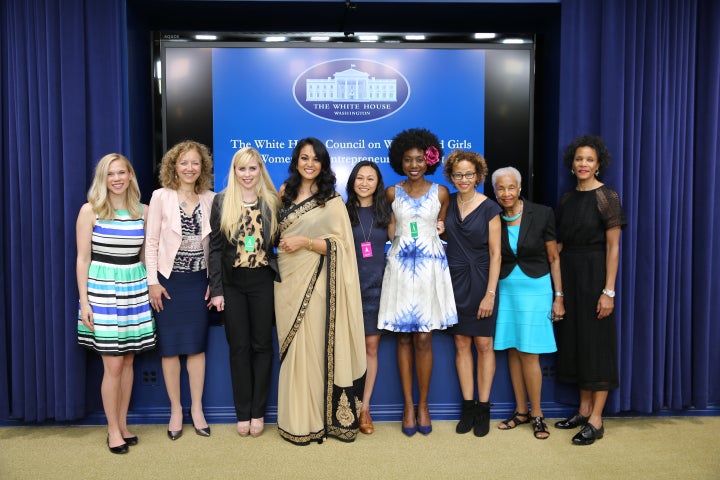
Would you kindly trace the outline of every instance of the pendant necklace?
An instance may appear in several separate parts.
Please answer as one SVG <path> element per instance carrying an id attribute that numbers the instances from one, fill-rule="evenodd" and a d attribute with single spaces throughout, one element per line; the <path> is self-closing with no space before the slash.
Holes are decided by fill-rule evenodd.
<path id="1" fill-rule="evenodd" d="M 474 191 L 472 198 L 468 200 L 463 200 L 461 195 L 458 191 L 458 201 L 460 204 L 461 219 L 464 219 L 465 215 L 464 212 L 464 208 L 465 204 L 470 203 L 475 200 L 478 191 Z"/>
<path id="2" fill-rule="evenodd" d="M 182 200 L 179 205 L 184 209 L 186 209 L 188 206 L 188 202 L 189 202 L 191 198 L 188 198 L 187 194 L 184 191 Z M 182 190 L 178 190 L 178 192 L 182 192 Z"/>

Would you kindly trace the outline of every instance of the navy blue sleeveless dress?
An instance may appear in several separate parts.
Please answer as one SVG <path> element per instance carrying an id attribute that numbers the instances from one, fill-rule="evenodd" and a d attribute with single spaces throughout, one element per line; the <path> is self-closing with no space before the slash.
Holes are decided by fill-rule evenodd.
<path id="1" fill-rule="evenodd" d="M 365 335 L 388 333 L 377 328 L 377 323 L 381 290 L 386 259 L 385 250 L 387 239 L 387 227 L 378 227 L 373 217 L 373 207 L 358 207 L 359 224 L 352 227 L 360 282 L 365 331 Z M 362 246 L 363 242 L 369 242 L 371 247 L 371 256 L 366 252 L 364 257 Z"/>

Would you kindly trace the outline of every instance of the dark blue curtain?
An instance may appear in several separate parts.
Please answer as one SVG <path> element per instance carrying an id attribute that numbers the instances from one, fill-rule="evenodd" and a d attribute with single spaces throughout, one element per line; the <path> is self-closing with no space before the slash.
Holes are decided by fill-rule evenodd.
<path id="1" fill-rule="evenodd" d="M 85 379 L 87 354 L 76 346 L 77 290 L 75 276 L 75 220 L 90 183 L 94 164 L 104 153 L 125 151 L 128 147 L 125 90 L 126 69 L 123 56 L 124 0 L 4 0 L 0 7 L 0 46 L 3 64 L 0 79 L 2 110 L 0 149 L 2 153 L 2 204 L 5 208 L 2 235 L 2 278 L 0 332 L 0 417 L 32 421 L 77 419 L 85 415 Z"/>
<path id="2" fill-rule="evenodd" d="M 720 308 L 720 279 L 711 273 L 720 271 L 720 256 L 712 254 L 720 239 L 716 218 L 720 208 L 720 198 L 716 194 L 720 171 L 717 165 L 720 98 L 720 37 L 717 30 L 720 12 L 717 0 L 598 0 L 563 0 L 562 5 L 562 32 L 559 145 L 567 145 L 575 135 L 587 133 L 601 134 L 615 157 L 603 180 L 619 192 L 630 223 L 622 236 L 617 308 L 619 324 L 620 387 L 610 395 L 608 412 L 628 411 L 653 412 L 662 409 L 703 408 L 720 400 L 720 359 L 717 347 L 720 337 L 716 316 Z M 561 177 L 559 193 L 575 186 L 569 175 Z M 573 402 L 575 394 L 565 390 L 559 400 Z"/>

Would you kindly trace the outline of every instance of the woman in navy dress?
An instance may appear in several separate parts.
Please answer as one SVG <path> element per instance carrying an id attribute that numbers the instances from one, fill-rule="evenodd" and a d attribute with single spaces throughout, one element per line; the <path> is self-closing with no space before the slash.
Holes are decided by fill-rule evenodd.
<path id="1" fill-rule="evenodd" d="M 496 294 L 500 265 L 500 234 L 501 228 L 499 216 L 501 209 L 496 203 L 477 191 L 476 187 L 484 182 L 488 169 L 483 157 L 473 152 L 455 150 L 447 157 L 444 169 L 445 176 L 452 182 L 458 191 L 452 194 L 446 219 L 445 232 L 447 243 L 447 256 L 456 304 L 459 323 L 450 330 L 454 335 L 456 350 L 456 366 L 463 398 L 461 418 L 456 427 L 456 433 L 466 433 L 473 429 L 474 435 L 481 437 L 489 432 L 490 409 L 489 398 L 496 365 L 493 344 L 496 316 Z M 474 397 L 475 386 L 472 348 L 473 343 L 477 351 L 477 379 L 478 401 Z"/>
<path id="2" fill-rule="evenodd" d="M 385 266 L 385 246 L 388 239 L 387 227 L 390 221 L 391 209 L 385 197 L 383 180 L 377 164 L 371 161 L 361 161 L 355 165 L 349 176 L 346 189 L 348 196 L 346 204 L 352 227 L 360 282 L 365 334 L 367 372 L 359 421 L 359 430 L 365 434 L 371 434 L 374 430 L 370 413 L 370 402 L 378 369 L 377 355 L 382 331 L 377 328 L 377 322 L 382 283 Z"/>

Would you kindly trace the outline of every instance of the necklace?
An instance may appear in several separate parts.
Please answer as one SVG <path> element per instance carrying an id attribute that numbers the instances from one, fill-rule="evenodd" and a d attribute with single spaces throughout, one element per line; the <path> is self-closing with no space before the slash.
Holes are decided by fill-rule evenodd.
<path id="1" fill-rule="evenodd" d="M 180 206 L 184 209 L 186 209 L 190 203 L 194 204 L 196 200 L 196 196 L 193 192 L 192 194 L 188 196 L 187 193 L 181 190 L 178 190 L 178 194 L 179 196 L 181 191 L 182 193 L 183 198 L 181 199 Z"/>
<path id="2" fill-rule="evenodd" d="M 512 222 L 518 219 L 519 219 L 523 212 L 521 210 L 519 213 L 515 215 L 510 217 L 503 215 L 500 217 L 507 222 Z"/>
<path id="3" fill-rule="evenodd" d="M 501 215 L 501 218 L 507 222 L 511 222 L 515 221 L 520 218 L 523 212 L 523 208 L 524 204 L 522 202 L 520 205 L 521 208 L 519 212 L 513 216 Z"/>
<path id="4" fill-rule="evenodd" d="M 373 212 L 370 223 L 369 230 L 368 234 L 366 235 L 365 229 L 358 215 L 358 223 L 360 224 L 362 232 L 364 242 L 366 243 L 369 242 L 373 232 L 372 228 L 374 224 L 374 212 Z"/>
<path id="5" fill-rule="evenodd" d="M 470 203 L 474 201 L 476 197 L 478 191 L 474 191 L 472 198 L 468 200 L 463 200 L 461 195 L 458 191 L 458 201 L 460 205 L 461 217 L 462 218 L 466 217 L 465 216 L 464 211 L 464 206 L 468 203 Z"/>

